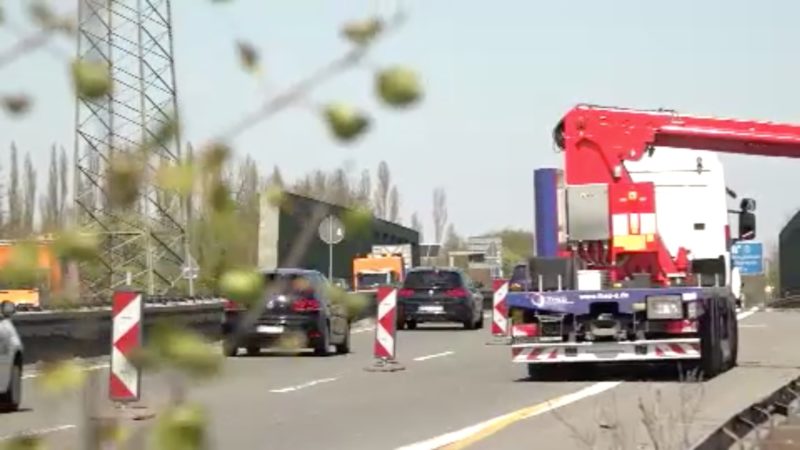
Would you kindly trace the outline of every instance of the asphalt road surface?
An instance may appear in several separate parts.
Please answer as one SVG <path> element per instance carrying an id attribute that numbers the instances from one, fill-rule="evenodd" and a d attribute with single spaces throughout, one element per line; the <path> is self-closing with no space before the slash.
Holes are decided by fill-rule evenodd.
<path id="1" fill-rule="evenodd" d="M 394 449 L 509 449 L 652 448 L 651 438 L 663 443 L 659 448 L 685 448 L 680 441 L 694 442 L 721 424 L 733 413 L 800 375 L 800 355 L 796 343 L 800 338 L 800 312 L 745 312 L 741 321 L 739 366 L 717 378 L 700 383 L 679 381 L 673 371 L 645 370 L 633 377 L 624 369 L 588 373 L 571 381 L 528 382 L 524 365 L 511 364 L 508 347 L 486 345 L 490 338 L 488 329 L 473 331 L 439 327 L 401 332 L 398 337 L 398 359 L 407 370 L 391 373 L 374 373 L 363 370 L 373 363 L 371 354 L 374 331 L 368 327 L 353 335 L 353 354 L 329 357 L 264 355 L 228 358 L 223 379 L 191 386 L 189 397 L 211 408 L 214 449 L 293 449 L 316 448 L 357 450 Z M 47 399 L 37 392 L 36 373 L 28 370 L 23 411 L 0 416 L 0 441 L 21 432 L 44 432 L 58 449 L 80 449 L 81 398 Z M 145 377 L 143 404 L 156 408 L 168 398 L 167 385 L 161 377 Z M 108 371 L 102 361 L 92 361 L 87 366 L 104 381 Z"/>

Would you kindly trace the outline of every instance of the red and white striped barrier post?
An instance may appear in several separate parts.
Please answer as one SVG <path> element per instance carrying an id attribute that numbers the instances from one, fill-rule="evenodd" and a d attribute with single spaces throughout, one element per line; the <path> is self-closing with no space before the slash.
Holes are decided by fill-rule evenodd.
<path id="1" fill-rule="evenodd" d="M 492 316 L 491 331 L 493 339 L 489 344 L 502 345 L 510 344 L 511 340 L 510 335 L 510 320 L 508 314 L 508 309 L 506 301 L 506 297 L 509 291 L 509 280 L 499 279 L 493 280 L 493 293 Z"/>
<path id="2" fill-rule="evenodd" d="M 131 355 L 142 347 L 143 339 L 143 331 L 142 322 L 144 310 L 143 293 L 133 290 L 120 290 L 114 292 L 112 300 L 112 339 L 111 360 L 109 376 L 109 397 L 113 402 L 128 403 L 140 400 L 141 396 L 141 373 L 131 360 Z"/>
<path id="3" fill-rule="evenodd" d="M 374 351 L 375 361 L 373 365 L 366 368 L 366 370 L 371 371 L 392 372 L 405 369 L 396 360 L 397 303 L 397 288 L 388 286 L 382 286 L 378 288 L 376 297 L 377 307 L 376 334 L 375 332 Z"/>

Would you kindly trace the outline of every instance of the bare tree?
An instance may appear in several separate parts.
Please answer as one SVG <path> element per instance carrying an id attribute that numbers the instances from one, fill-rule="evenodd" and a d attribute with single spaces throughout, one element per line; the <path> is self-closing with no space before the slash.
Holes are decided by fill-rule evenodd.
<path id="1" fill-rule="evenodd" d="M 270 185 L 280 188 L 283 188 L 285 185 L 283 177 L 279 168 L 277 165 L 275 165 L 271 174 L 268 179 Z"/>
<path id="2" fill-rule="evenodd" d="M 448 219 L 447 214 L 447 202 L 446 193 L 443 188 L 439 187 L 434 190 L 433 199 L 433 215 L 435 239 L 436 243 L 442 243 L 444 236 L 445 227 Z"/>
<path id="3" fill-rule="evenodd" d="M 372 192 L 371 175 L 369 169 L 363 169 L 361 175 L 359 182 L 358 187 L 356 194 L 356 200 L 359 205 L 363 207 L 369 206 L 371 196 Z"/>
<path id="4" fill-rule="evenodd" d="M 62 145 L 59 160 L 59 168 L 58 168 L 60 183 L 60 190 L 58 210 L 58 226 L 63 227 L 66 223 L 66 217 L 68 213 L 68 207 L 67 205 L 68 199 L 70 174 L 66 150 Z"/>
<path id="5" fill-rule="evenodd" d="M 13 234 L 19 233 L 21 227 L 22 217 L 22 201 L 20 197 L 19 176 L 18 151 L 15 143 L 12 142 L 10 150 L 10 179 L 8 189 L 8 203 L 9 225 Z"/>
<path id="6" fill-rule="evenodd" d="M 461 249 L 463 246 L 463 240 L 461 236 L 456 232 L 454 225 L 450 223 L 447 228 L 443 245 L 444 251 L 449 251 Z"/>
<path id="7" fill-rule="evenodd" d="M 399 193 L 396 186 L 393 186 L 390 192 L 388 202 L 388 221 L 395 223 L 399 223 L 399 216 L 400 202 Z"/>
<path id="8" fill-rule="evenodd" d="M 25 174 L 25 178 L 23 227 L 26 234 L 34 232 L 34 222 L 36 203 L 36 196 L 37 186 L 36 171 L 34 167 L 29 153 L 26 153 L 24 165 Z"/>
<path id="9" fill-rule="evenodd" d="M 385 161 L 381 161 L 378 166 L 377 173 L 378 183 L 374 198 L 375 212 L 376 216 L 381 219 L 387 219 L 388 215 L 387 203 L 391 185 L 391 174 L 388 165 Z"/>
<path id="10" fill-rule="evenodd" d="M 420 242 L 424 242 L 423 233 L 423 225 L 420 220 L 418 215 L 416 212 L 412 214 L 411 219 L 411 228 L 413 229 L 419 233 L 419 238 Z"/>
<path id="11" fill-rule="evenodd" d="M 58 225 L 59 209 L 60 204 L 59 189 L 58 162 L 55 144 L 51 149 L 50 159 L 47 183 L 47 191 L 45 196 L 39 200 L 41 223 L 43 231 L 50 231 L 55 229 Z"/>
<path id="12" fill-rule="evenodd" d="M 343 168 L 337 168 L 334 172 L 330 180 L 330 186 L 327 190 L 332 203 L 344 206 L 348 206 L 351 199 L 351 191 L 348 176 Z"/>

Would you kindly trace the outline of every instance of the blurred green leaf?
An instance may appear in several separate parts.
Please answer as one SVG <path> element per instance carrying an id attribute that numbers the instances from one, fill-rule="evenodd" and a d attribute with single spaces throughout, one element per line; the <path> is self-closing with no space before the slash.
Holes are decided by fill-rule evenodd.
<path id="1" fill-rule="evenodd" d="M 136 355 L 136 363 L 141 367 L 163 365 L 168 365 L 174 367 L 191 376 L 199 378 L 208 377 L 220 372 L 222 361 L 222 356 L 212 344 L 205 340 L 196 332 L 164 322 L 159 322 L 151 332 L 151 343 L 148 347 L 148 351 Z"/>
<path id="2" fill-rule="evenodd" d="M 82 387 L 86 379 L 86 374 L 81 365 L 73 361 L 59 361 L 59 362 L 47 364 L 42 368 L 41 376 L 37 378 L 37 383 L 42 392 L 49 395 L 60 395 L 65 393 L 74 391 Z"/>
<path id="3" fill-rule="evenodd" d="M 221 277 L 219 286 L 221 295 L 230 300 L 246 306 L 250 305 L 261 298 L 264 292 L 265 284 L 263 275 L 256 270 L 237 269 L 228 271 Z"/>
<path id="4" fill-rule="evenodd" d="M 196 180 L 196 168 L 194 164 L 188 163 L 181 163 L 177 164 L 170 164 L 160 167 L 156 175 L 156 184 L 163 189 L 175 192 L 182 196 L 189 196 L 193 191 Z"/>
<path id="5" fill-rule="evenodd" d="M 97 99 L 111 93 L 113 84 L 112 74 L 109 66 L 104 62 L 95 62 L 80 60 L 75 60 L 72 65 L 72 70 L 73 84 L 79 96 L 89 99 Z"/>
<path id="6" fill-rule="evenodd" d="M 27 113 L 30 109 L 32 104 L 31 100 L 28 96 L 20 94 L 21 95 L 10 95 L 2 97 L 2 104 L 4 109 L 10 113 L 16 115 L 21 115 Z"/>
<path id="7" fill-rule="evenodd" d="M 368 130 L 370 125 L 370 120 L 361 112 L 349 105 L 339 102 L 326 106 L 324 110 L 324 115 L 330 130 L 335 137 L 342 141 L 351 141 Z"/>
<path id="8" fill-rule="evenodd" d="M 204 450 L 208 448 L 206 429 L 208 421 L 206 413 L 201 406 L 184 404 L 169 408 L 161 414 L 155 427 L 153 437 L 156 450 Z"/>
<path id="9" fill-rule="evenodd" d="M 116 152 L 113 156 L 107 169 L 106 177 L 108 185 L 108 195 L 112 206 L 120 208 L 130 208 L 139 198 L 144 180 L 145 173 L 144 172 L 145 166 L 135 155 L 129 152 Z"/>
<path id="10" fill-rule="evenodd" d="M 10 287 L 26 288 L 30 288 L 38 286 L 43 274 L 38 265 L 38 249 L 36 244 L 32 242 L 20 242 L 15 244 L 11 252 L 8 262 L 0 268 L 0 283 Z"/>
<path id="11" fill-rule="evenodd" d="M 258 52 L 252 44 L 242 41 L 238 41 L 236 44 L 240 62 L 246 71 L 253 72 L 259 70 L 259 62 L 260 58 Z"/>
<path id="12" fill-rule="evenodd" d="M 74 229 L 69 229 L 58 233 L 53 245 L 55 251 L 58 256 L 66 260 L 85 261 L 93 260 L 98 257 L 99 253 L 100 240 L 97 234 L 85 232 Z"/>
<path id="13" fill-rule="evenodd" d="M 48 448 L 41 436 L 35 435 L 25 435 L 11 438 L 4 443 L 1 448 L 4 450 L 44 450 Z"/>
<path id="14" fill-rule="evenodd" d="M 412 70 L 408 68 L 400 66 L 396 66 L 380 71 L 376 76 L 376 80 L 377 92 L 384 103 L 394 107 L 406 107 L 418 102 L 422 95 L 422 87 L 418 75 Z"/>
<path id="15" fill-rule="evenodd" d="M 223 143 L 215 142 L 203 149 L 201 153 L 201 170 L 215 173 L 219 171 L 227 160 L 231 157 L 232 153 L 231 148 Z"/>
<path id="16" fill-rule="evenodd" d="M 384 25 L 382 21 L 378 18 L 368 18 L 370 19 L 362 20 L 352 21 L 345 24 L 342 29 L 342 35 L 352 42 L 358 45 L 366 45 L 373 41 L 383 29 Z"/>
<path id="17" fill-rule="evenodd" d="M 343 216 L 343 223 L 349 235 L 354 236 L 368 236 L 371 231 L 371 225 L 374 218 L 373 214 L 370 208 L 363 206 L 359 206 L 357 207 L 346 211 Z"/>

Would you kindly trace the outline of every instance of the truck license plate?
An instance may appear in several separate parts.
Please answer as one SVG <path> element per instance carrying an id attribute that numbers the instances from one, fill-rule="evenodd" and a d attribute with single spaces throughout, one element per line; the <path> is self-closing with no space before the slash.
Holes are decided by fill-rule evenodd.
<path id="1" fill-rule="evenodd" d="M 262 325 L 257 327 L 257 332 L 259 333 L 270 334 L 279 334 L 283 333 L 285 327 L 281 326 L 270 326 Z"/>
<path id="2" fill-rule="evenodd" d="M 418 308 L 420 312 L 431 313 L 442 313 L 443 311 L 443 306 L 439 305 L 422 305 Z"/>

